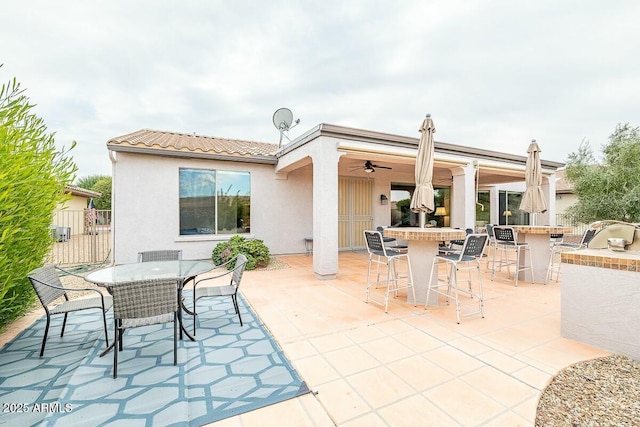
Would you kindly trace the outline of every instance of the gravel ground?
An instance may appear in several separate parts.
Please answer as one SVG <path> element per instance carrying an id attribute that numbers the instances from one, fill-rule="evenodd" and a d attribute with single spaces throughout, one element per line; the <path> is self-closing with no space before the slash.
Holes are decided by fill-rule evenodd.
<path id="1" fill-rule="evenodd" d="M 536 427 L 592 427 L 614 426 L 619 427 L 640 426 L 640 362 L 621 355 L 615 355 L 577 363 L 562 370 L 549 384 L 543 392 L 537 407 Z"/>

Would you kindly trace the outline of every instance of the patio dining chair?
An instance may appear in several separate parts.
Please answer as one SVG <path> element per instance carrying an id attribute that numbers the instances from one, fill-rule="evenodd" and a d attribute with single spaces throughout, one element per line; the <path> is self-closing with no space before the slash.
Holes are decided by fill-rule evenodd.
<path id="1" fill-rule="evenodd" d="M 149 251 L 143 251 L 138 253 L 138 262 L 168 261 L 178 260 L 182 260 L 182 250 L 153 250 Z"/>
<path id="2" fill-rule="evenodd" d="M 106 314 L 112 306 L 112 298 L 107 295 L 103 295 L 97 288 L 72 288 L 64 287 L 61 283 L 58 272 L 78 276 L 61 269 L 54 265 L 49 265 L 31 271 L 27 276 L 31 283 L 39 300 L 44 308 L 46 316 L 46 324 L 39 357 L 43 356 L 45 348 L 52 315 L 59 314 L 64 314 L 60 337 L 63 338 L 68 315 L 68 313 L 94 309 L 101 310 L 102 314 L 106 345 L 109 346 L 107 329 Z M 98 294 L 94 297 L 86 298 L 70 299 L 69 295 L 74 292 L 89 292 Z M 59 302 L 62 297 L 63 301 Z"/>
<path id="3" fill-rule="evenodd" d="M 243 326 L 242 319 L 238 304 L 237 295 L 241 281 L 247 262 L 246 256 L 242 254 L 238 254 L 235 260 L 235 265 L 233 269 L 224 273 L 212 276 L 208 276 L 198 280 L 194 283 L 193 296 L 193 311 L 190 313 L 193 317 L 193 330 L 194 336 L 196 335 L 197 315 L 196 305 L 198 300 L 202 298 L 226 298 L 230 297 L 241 326 Z M 228 285 L 220 285 L 212 284 L 211 281 L 230 275 L 230 281 Z M 218 268 L 222 267 L 226 269 L 226 265 L 233 261 L 231 258 L 227 263 L 217 266 Z M 209 282 L 206 284 L 202 283 Z"/>
<path id="4" fill-rule="evenodd" d="M 483 304 L 482 275 L 480 265 L 480 260 L 484 251 L 488 238 L 488 234 L 468 234 L 463 243 L 461 251 L 457 253 L 446 253 L 438 254 L 433 260 L 432 269 L 438 269 L 439 264 L 445 263 L 449 269 L 446 282 L 440 281 L 440 275 L 436 275 L 436 280 L 433 284 L 433 273 L 430 277 L 427 292 L 427 298 L 425 304 L 425 309 L 427 309 L 431 291 L 444 296 L 448 305 L 453 290 L 456 307 L 456 316 L 457 322 L 459 325 L 461 315 L 466 316 L 476 314 L 480 314 L 484 318 Z M 477 299 L 479 306 L 479 310 L 475 312 L 461 314 L 461 306 L 459 296 L 460 292 L 468 294 L 471 297 Z M 458 283 L 458 272 L 462 270 L 468 270 L 469 274 L 469 290 L 459 288 Z M 478 291 L 474 292 L 472 288 L 471 277 L 471 270 L 477 270 L 478 278 Z M 441 290 L 442 287 L 446 287 L 446 291 Z"/>
<path id="5" fill-rule="evenodd" d="M 168 261 L 178 261 L 182 260 L 182 250 L 152 250 L 146 251 L 138 252 L 138 262 L 145 262 Z M 183 282 L 183 286 L 189 282 L 194 280 L 195 276 L 185 278 Z"/>
<path id="6" fill-rule="evenodd" d="M 373 301 L 384 306 L 385 313 L 388 313 L 389 294 L 393 292 L 395 298 L 398 294 L 398 290 L 403 289 L 411 290 L 414 302 L 416 301 L 414 285 L 410 262 L 408 253 L 397 251 L 385 246 L 382 234 L 378 231 L 368 230 L 364 231 L 365 242 L 369 256 L 367 272 L 367 281 L 365 302 Z M 371 298 L 371 285 L 385 284 L 384 303 Z M 398 266 L 398 262 L 405 262 L 407 267 L 407 275 L 402 277 L 399 273 Z M 373 283 L 371 280 L 371 270 L 372 264 L 376 264 L 377 268 L 377 279 Z M 380 266 L 385 266 L 387 270 L 387 275 L 386 280 L 380 281 Z"/>
<path id="7" fill-rule="evenodd" d="M 117 378 L 118 353 L 123 350 L 123 341 L 124 331 L 128 329 L 173 322 L 173 364 L 177 365 L 177 352 L 178 302 L 177 297 L 178 285 L 176 279 L 152 279 L 142 281 L 120 282 L 110 287 L 110 291 L 113 297 L 114 321 L 115 336 L 114 341 L 113 378 Z"/>

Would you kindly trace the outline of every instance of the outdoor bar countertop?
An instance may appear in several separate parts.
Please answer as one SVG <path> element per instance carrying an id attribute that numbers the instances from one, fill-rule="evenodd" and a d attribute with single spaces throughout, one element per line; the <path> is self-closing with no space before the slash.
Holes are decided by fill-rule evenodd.
<path id="1" fill-rule="evenodd" d="M 551 253 L 549 242 L 550 244 L 550 234 L 568 234 L 573 232 L 573 227 L 542 225 L 512 225 L 502 226 L 498 227 L 511 227 L 517 234 L 517 238 L 518 242 L 527 243 L 531 254 L 533 277 L 528 276 L 529 271 L 523 270 L 519 272 L 519 280 L 530 280 L 533 282 L 543 282 L 547 276 L 549 261 L 549 257 Z M 523 256 L 520 267 L 524 267 L 525 260 Z"/>
<path id="2" fill-rule="evenodd" d="M 561 263 L 604 268 L 618 270 L 640 272 L 640 251 L 612 251 L 608 249 L 592 249 L 587 248 L 574 251 L 569 251 L 561 253 Z"/>
<path id="3" fill-rule="evenodd" d="M 461 229 L 429 227 L 430 228 L 410 227 L 400 227 L 396 228 L 385 228 L 382 234 L 386 237 L 391 237 L 408 241 L 408 255 L 410 260 L 415 292 L 416 301 L 413 301 L 409 292 L 407 296 L 408 303 L 423 304 L 426 302 L 428 283 L 432 280 L 437 280 L 437 269 L 432 269 L 433 260 L 438 254 L 438 248 L 441 241 L 462 240 L 466 238 L 466 231 Z M 429 303 L 431 305 L 437 305 L 437 297 L 436 293 L 431 293 Z"/>
<path id="4" fill-rule="evenodd" d="M 532 234 L 566 234 L 571 233 L 574 231 L 573 227 L 563 226 L 550 226 L 542 225 L 538 226 L 526 225 L 507 225 L 506 227 L 512 227 L 515 231 L 519 233 Z"/>
<path id="5" fill-rule="evenodd" d="M 410 227 L 400 227 L 398 228 L 388 228 L 384 229 L 384 236 L 411 241 L 411 240 L 432 241 L 464 240 L 466 236 L 465 230 L 450 228 L 438 228 L 434 227 L 430 228 Z"/>

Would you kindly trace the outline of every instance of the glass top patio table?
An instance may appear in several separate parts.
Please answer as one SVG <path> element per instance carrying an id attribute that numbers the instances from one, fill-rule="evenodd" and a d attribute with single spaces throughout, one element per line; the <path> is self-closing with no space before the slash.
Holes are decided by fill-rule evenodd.
<path id="1" fill-rule="evenodd" d="M 123 264 L 97 270 L 86 276 L 86 280 L 108 289 L 117 285 L 117 283 L 166 278 L 167 279 L 176 279 L 178 282 L 178 301 L 181 308 L 178 312 L 178 319 L 180 326 L 180 337 L 182 340 L 183 332 L 192 342 L 196 339 L 185 329 L 182 319 L 182 311 L 192 314 L 183 304 L 182 293 L 182 288 L 185 282 L 189 279 L 212 270 L 217 266 L 207 261 L 189 260 L 172 260 L 170 261 L 164 261 L 142 262 L 127 264 Z M 112 348 L 112 344 L 100 355 L 102 356 Z"/>
<path id="2" fill-rule="evenodd" d="M 86 280 L 96 284 L 108 287 L 115 285 L 119 282 L 124 282 L 153 279 L 166 278 L 174 278 L 181 281 L 202 274 L 211 270 L 215 267 L 212 263 L 206 261 L 190 260 L 174 260 L 170 261 L 160 261 L 135 263 L 118 265 L 94 271 L 86 276 Z"/>

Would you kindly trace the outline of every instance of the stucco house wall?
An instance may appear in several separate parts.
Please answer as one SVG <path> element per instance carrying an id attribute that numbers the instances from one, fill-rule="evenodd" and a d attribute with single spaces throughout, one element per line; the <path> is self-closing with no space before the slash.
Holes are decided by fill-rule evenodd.
<path id="1" fill-rule="evenodd" d="M 144 129 L 109 140 L 107 144 L 113 164 L 113 201 L 114 211 L 112 238 L 115 264 L 134 262 L 139 251 L 162 248 L 183 250 L 184 258 L 207 259 L 216 245 L 233 235 L 179 235 L 179 169 L 188 168 L 249 172 L 251 176 L 251 232 L 244 237 L 262 239 L 274 254 L 300 253 L 305 251 L 304 238 L 313 238 L 313 269 L 317 278 L 324 280 L 335 278 L 338 271 L 338 250 L 357 249 L 359 244 L 354 238 L 361 227 L 390 225 L 390 204 L 380 204 L 380 194 L 389 198 L 392 183 L 413 184 L 418 139 L 321 123 L 293 141 L 281 147 L 274 144 Z M 476 185 L 493 190 L 507 184 L 524 181 L 526 157 L 436 142 L 433 184 L 450 187 L 449 217 L 444 226 L 466 228 L 475 225 L 475 197 Z M 544 195 L 555 194 L 555 170 L 563 164 L 542 160 Z M 540 215 L 539 223 L 553 223 L 555 207 L 552 199 L 548 213 Z M 344 193 L 337 194 L 343 183 L 340 177 L 353 177 Z M 371 185 L 358 185 L 360 193 L 350 194 L 358 180 L 371 180 Z M 370 187 L 371 202 L 360 196 Z M 363 168 L 367 161 L 374 163 L 375 171 Z M 339 215 L 346 204 L 350 206 Z M 371 211 L 365 206 L 371 203 Z"/>
<path id="2" fill-rule="evenodd" d="M 312 167 L 294 171 L 287 180 L 277 179 L 273 165 L 202 159 L 190 159 L 119 152 L 114 167 L 113 202 L 117 209 L 113 221 L 115 263 L 135 262 L 139 251 L 161 248 L 170 249 L 182 249 L 184 259 L 208 259 L 217 243 L 230 239 L 231 235 L 211 235 L 179 236 L 179 168 L 213 169 L 251 172 L 251 233 L 244 236 L 263 240 L 273 254 L 297 253 L 304 252 L 304 243 L 301 236 L 312 236 Z M 285 232 L 274 224 L 287 223 Z"/>

